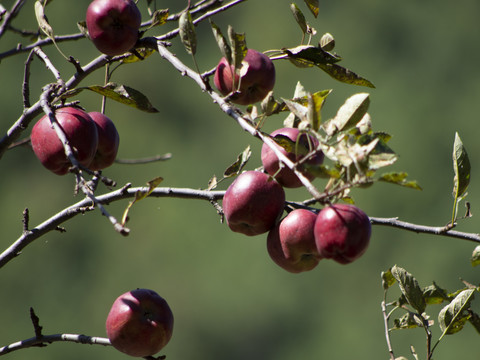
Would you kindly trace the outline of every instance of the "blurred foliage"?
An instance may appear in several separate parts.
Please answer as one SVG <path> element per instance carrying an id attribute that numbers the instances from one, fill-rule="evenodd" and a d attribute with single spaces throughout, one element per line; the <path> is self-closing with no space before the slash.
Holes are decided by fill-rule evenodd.
<path id="1" fill-rule="evenodd" d="M 379 272 L 396 264 L 406 267 L 424 284 L 435 281 L 447 288 L 457 288 L 459 277 L 478 284 L 478 270 L 469 264 L 473 244 L 453 239 L 413 234 L 390 228 L 374 227 L 370 248 L 360 260 L 345 267 L 325 260 L 311 273 L 292 275 L 275 266 L 266 253 L 265 236 L 250 238 L 230 232 L 209 203 L 176 199 L 147 199 L 137 204 L 129 222 L 131 236 L 121 237 L 97 211 L 66 222 L 67 233 L 51 233 L 32 244 L 0 271 L 0 345 L 34 336 L 28 309 L 33 306 L 46 334 L 63 332 L 105 336 L 104 323 L 110 305 L 119 294 L 136 287 L 150 287 L 167 299 L 175 315 L 174 336 L 163 352 L 170 359 L 330 359 L 363 358 L 384 360 L 388 356 L 380 307 L 383 291 Z M 461 6 L 444 0 L 409 3 L 365 0 L 343 2 L 321 1 L 318 19 L 303 11 L 310 24 L 320 33 L 331 32 L 346 66 L 369 78 L 377 88 L 370 90 L 370 111 L 374 128 L 394 135 L 388 144 L 400 155 L 394 171 L 406 171 L 423 186 L 421 192 L 381 183 L 352 193 L 359 207 L 372 216 L 393 217 L 425 225 L 445 225 L 450 219 L 452 199 L 452 143 L 457 130 L 469 152 L 473 175 L 468 194 L 474 218 L 477 214 L 480 194 L 475 178 L 480 144 L 475 139 L 479 129 L 475 104 L 480 93 L 478 75 L 480 26 L 478 22 L 479 1 L 465 0 Z M 159 176 L 164 178 L 163 186 L 206 188 L 214 173 L 219 177 L 247 145 L 251 145 L 252 157 L 247 167 L 259 166 L 260 142 L 246 134 L 188 79 L 181 77 L 169 64 L 154 54 L 145 61 L 119 67 L 111 80 L 142 91 L 160 112 L 151 115 L 111 101 L 107 102 L 107 114 L 115 121 L 121 137 L 119 157 L 133 158 L 172 152 L 172 160 L 139 166 L 115 165 L 104 172 L 121 186 L 130 181 L 136 186 Z M 58 177 L 44 170 L 26 147 L 7 152 L 0 162 L 2 206 L 0 247 L 7 248 L 22 232 L 22 209 L 29 207 L 31 227 L 77 200 L 73 195 L 73 177 Z M 229 25 L 246 35 L 247 46 L 261 51 L 297 46 L 302 39 L 289 8 L 290 0 L 247 2 L 213 19 L 222 30 Z M 299 80 L 311 92 L 333 88 L 322 110 L 322 119 L 332 118 L 345 99 L 365 88 L 339 83 L 317 68 L 298 69 L 286 61 L 278 61 L 275 96 L 289 98 Z M 1 60 L 0 75 L 2 86 L 0 125 L 3 134 L 22 112 L 21 87 L 25 54 Z M 7 354 L 10 359 L 127 359 L 115 349 L 64 343 Z M 82 21 L 88 2 L 57 1 L 48 6 L 47 16 L 56 34 L 78 33 L 77 22 Z M 466 348 L 471 355 L 480 351 L 477 332 L 467 325 L 460 335 L 446 339 L 435 353 L 437 360 L 451 359 Z M 221 56 L 207 21 L 197 27 L 196 60 L 201 71 L 213 68 Z M 409 354 L 409 344 L 414 344 L 421 358 L 424 354 L 422 329 L 392 334 L 392 340 L 399 354 Z M 58 44 L 63 52 L 76 58 L 83 64 L 99 54 L 88 40 Z M 38 58 L 32 63 L 31 96 L 36 100 L 44 83 L 55 81 Z M 44 49 L 66 79 L 74 71 L 53 46 Z M 100 96 L 84 91 L 77 97 L 89 111 L 100 110 Z M 22 28 L 36 22 L 32 1 L 13 23 Z M 172 49 L 187 65 L 194 66 L 179 39 L 174 39 Z M 7 33 L 0 42 L 0 52 L 16 46 L 17 38 Z M 184 8 L 186 2 L 170 1 L 157 4 L 173 13 Z M 279 128 L 285 119 L 279 115 L 267 119 L 265 130 Z M 303 188 L 286 192 L 290 200 L 302 200 L 309 196 Z M 475 219 L 460 221 L 459 230 L 477 232 Z M 105 75 L 100 70 L 81 86 L 101 84 Z M 127 203 L 115 203 L 108 207 L 119 218 Z M 166 32 L 174 25 L 168 24 L 153 30 Z M 145 1 L 138 4 L 146 17 Z M 14 0 L 7 0 L 2 4 L 8 8 Z"/>

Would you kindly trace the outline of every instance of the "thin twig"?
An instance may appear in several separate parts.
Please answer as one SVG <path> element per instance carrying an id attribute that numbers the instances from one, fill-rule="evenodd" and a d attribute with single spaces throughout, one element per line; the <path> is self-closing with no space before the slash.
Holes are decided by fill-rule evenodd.
<path id="1" fill-rule="evenodd" d="M 144 164 L 161 161 L 165 161 L 170 159 L 172 158 L 172 154 L 171 153 L 167 153 L 165 154 L 149 157 L 134 159 L 123 159 L 119 158 L 115 160 L 115 163 L 122 164 L 134 165 L 139 164 Z"/>
<path id="2" fill-rule="evenodd" d="M 8 28 L 11 22 L 17 15 L 22 7 L 25 3 L 26 0 L 17 0 L 9 12 L 8 11 L 6 15 L 4 18 L 3 22 L 0 26 L 0 39 L 4 34 L 5 32 Z"/>

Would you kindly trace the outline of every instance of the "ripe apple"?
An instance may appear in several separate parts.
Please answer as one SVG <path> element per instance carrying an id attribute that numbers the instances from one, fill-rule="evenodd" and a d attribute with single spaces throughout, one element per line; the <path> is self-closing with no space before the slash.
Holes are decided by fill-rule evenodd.
<path id="1" fill-rule="evenodd" d="M 137 289 L 125 293 L 121 295 L 115 300 L 107 317 L 106 324 L 106 329 L 107 335 L 113 347 L 122 352 L 131 356 L 138 357 L 152 356 L 157 353 L 168 343 L 172 336 L 174 320 L 172 312 L 166 300 L 152 290 L 146 289 Z"/>
<path id="2" fill-rule="evenodd" d="M 88 112 L 89 115 L 95 123 L 97 127 L 98 137 L 98 145 L 96 153 L 93 160 L 89 166 L 89 169 L 94 170 L 100 170 L 111 166 L 115 161 L 119 145 L 119 134 L 113 122 L 110 118 L 99 112 Z"/>
<path id="3" fill-rule="evenodd" d="M 279 150 L 293 162 L 297 162 L 304 158 L 306 153 L 314 149 L 318 146 L 318 140 L 312 135 L 301 133 L 298 128 L 279 128 L 270 134 L 272 138 L 277 135 L 281 135 L 286 137 L 295 143 L 295 148 L 291 151 L 287 152 L 287 150 L 279 145 L 276 145 Z M 266 172 L 273 176 L 283 186 L 289 188 L 294 188 L 302 186 L 302 183 L 292 170 L 285 166 L 279 171 L 280 166 L 278 158 L 272 149 L 268 145 L 263 144 L 261 152 L 261 161 Z M 324 153 L 319 150 L 305 162 L 309 165 L 318 165 L 322 163 L 324 159 Z M 314 179 L 314 175 L 310 174 L 301 165 L 297 168 L 310 180 Z"/>
<path id="4" fill-rule="evenodd" d="M 292 273 L 297 273 L 309 271 L 316 267 L 322 258 L 318 252 L 315 241 L 314 232 L 314 227 L 317 216 L 314 212 L 304 209 L 296 209 L 292 211 L 273 228 L 269 233 L 267 239 L 267 250 L 272 260 L 280 267 Z"/>
<path id="5" fill-rule="evenodd" d="M 247 70 L 242 76 L 235 72 L 234 66 L 229 64 L 224 56 L 218 63 L 214 77 L 214 84 L 222 95 L 226 96 L 238 89 L 233 87 L 239 85 L 239 92 L 232 95 L 230 99 L 232 102 L 241 105 L 247 105 L 255 103 L 262 100 L 273 89 L 275 82 L 275 68 L 273 62 L 269 57 L 262 53 L 252 49 L 248 49 L 246 54 L 243 60 L 244 66 L 248 66 Z"/>
<path id="6" fill-rule="evenodd" d="M 82 165 L 88 167 L 92 161 L 96 152 L 98 144 L 98 135 L 96 125 L 87 113 L 80 109 L 71 107 L 65 107 L 55 110 L 55 117 L 62 128 L 72 148 L 75 152 L 75 156 L 78 162 Z M 62 143 L 52 126 L 48 116 L 44 115 L 34 126 L 31 133 L 31 143 L 34 153 L 44 166 L 56 174 L 61 175 L 68 173 L 71 164 L 66 155 Z"/>
<path id="7" fill-rule="evenodd" d="M 285 204 L 285 193 L 281 185 L 265 173 L 257 171 L 246 171 L 238 176 L 228 188 L 223 198 L 223 210 L 227 224 L 232 231 L 242 233 L 249 236 L 257 235 L 268 232 L 272 228 L 273 228 L 283 212 Z"/>
<path id="8" fill-rule="evenodd" d="M 86 17 L 86 23 L 89 35 L 92 41 L 98 50 L 103 53 L 111 56 L 123 54 L 133 48 L 137 41 L 139 36 L 138 31 L 141 24 L 141 14 L 133 0 L 93 0 L 87 8 Z"/>
<path id="9" fill-rule="evenodd" d="M 317 248 L 319 252 L 323 257 L 332 259 L 342 264 L 347 264 L 359 258 L 366 250 L 369 244 L 371 233 L 371 224 L 368 216 L 356 206 L 348 204 L 335 204 L 326 207 L 321 210 L 318 215 L 315 223 L 314 232 Z"/>

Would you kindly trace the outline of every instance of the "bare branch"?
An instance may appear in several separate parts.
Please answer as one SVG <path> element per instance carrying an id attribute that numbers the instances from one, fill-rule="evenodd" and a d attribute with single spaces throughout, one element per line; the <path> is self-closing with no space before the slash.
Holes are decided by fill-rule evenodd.
<path id="1" fill-rule="evenodd" d="M 143 158 L 135 159 L 116 159 L 115 162 L 121 164 L 130 164 L 128 165 L 137 164 L 144 164 L 161 161 L 165 161 L 170 159 L 172 158 L 172 154 L 170 153 L 166 153 L 166 154 Z"/>
<path id="2" fill-rule="evenodd" d="M 33 337 L 25 340 L 19 341 L 3 347 L 0 347 L 0 356 L 5 355 L 14 351 L 32 347 L 46 346 L 54 342 L 72 342 L 82 344 L 110 346 L 112 346 L 108 338 L 96 337 L 89 336 L 85 335 L 73 334 L 55 334 L 53 335 L 43 335 L 39 337 Z"/>
<path id="3" fill-rule="evenodd" d="M 8 28 L 11 22 L 17 15 L 20 10 L 25 3 L 25 0 L 17 0 L 9 12 L 6 13 L 3 23 L 0 26 L 0 39 L 4 34 L 5 32 Z"/>
<path id="4" fill-rule="evenodd" d="M 0 255 L 0 268 L 20 254 L 23 249 L 35 240 L 47 233 L 58 229 L 61 224 L 78 215 L 95 209 L 92 206 L 92 199 L 86 198 L 64 209 L 37 226 L 25 232 L 8 248 Z M 148 197 L 165 197 L 189 199 L 199 199 L 206 200 L 210 202 L 223 198 L 224 191 L 215 191 L 199 190 L 184 188 L 155 188 Z M 102 195 L 96 197 L 96 204 L 106 204 L 123 199 L 134 198 L 137 191 L 147 191 L 148 187 L 141 187 L 133 188 L 126 186 L 118 190 Z"/>

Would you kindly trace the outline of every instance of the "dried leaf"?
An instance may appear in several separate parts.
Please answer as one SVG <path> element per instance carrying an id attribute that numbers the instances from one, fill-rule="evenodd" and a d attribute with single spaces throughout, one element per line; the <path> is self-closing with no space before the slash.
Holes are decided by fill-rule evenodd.
<path id="1" fill-rule="evenodd" d="M 189 11 L 184 11 L 179 19 L 179 30 L 180 38 L 187 52 L 192 55 L 195 55 L 197 43 L 195 27 L 193 23 L 191 15 Z"/>
<path id="2" fill-rule="evenodd" d="M 319 0 L 304 0 L 307 6 L 314 16 L 316 18 L 318 17 L 319 11 Z"/>
<path id="3" fill-rule="evenodd" d="M 125 210 L 121 221 L 122 226 L 125 226 L 127 221 L 128 221 L 128 215 L 133 204 L 149 196 L 156 187 L 163 181 L 163 177 L 158 177 L 148 182 L 147 181 L 148 188 L 140 190 L 139 190 L 135 193 L 135 197 L 134 200 L 130 201 Z"/>

